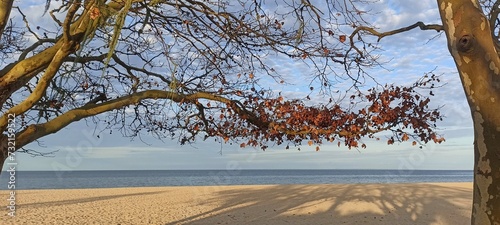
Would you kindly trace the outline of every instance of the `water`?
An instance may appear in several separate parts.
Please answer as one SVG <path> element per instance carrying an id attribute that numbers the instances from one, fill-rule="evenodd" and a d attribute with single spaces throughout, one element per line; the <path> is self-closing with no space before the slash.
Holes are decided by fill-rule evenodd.
<path id="1" fill-rule="evenodd" d="M 410 183 L 433 182 L 472 182 L 474 172 L 467 170 L 416 170 L 412 171 L 392 170 L 174 170 L 130 171 L 123 171 L 16 171 L 15 178 L 15 189 L 56 189 L 79 188 L 101 188 L 124 187 L 183 186 L 228 185 L 287 184 L 326 184 L 349 183 Z M 8 189 L 10 174 L 5 170 L 0 176 L 0 190 Z"/>

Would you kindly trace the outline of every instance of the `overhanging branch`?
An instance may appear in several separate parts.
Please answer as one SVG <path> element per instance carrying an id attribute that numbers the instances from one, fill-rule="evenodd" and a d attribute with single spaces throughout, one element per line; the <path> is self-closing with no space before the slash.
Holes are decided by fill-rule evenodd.
<path id="1" fill-rule="evenodd" d="M 42 76 L 33 92 L 24 100 L 20 103 L 8 110 L 4 115 L 0 117 L 0 130 L 4 130 L 7 125 L 8 117 L 9 114 L 19 115 L 23 114 L 35 105 L 42 97 L 45 93 L 50 82 L 54 77 L 59 69 L 65 58 L 72 50 L 74 43 L 70 44 L 65 44 L 57 51 L 49 65 L 45 71 L 44 75 Z"/>
<path id="2" fill-rule="evenodd" d="M 351 46 L 351 48 L 355 49 L 362 57 L 363 55 L 362 51 L 357 48 L 354 43 L 354 37 L 360 33 L 362 31 L 364 31 L 371 35 L 378 37 L 378 41 L 387 36 L 389 36 L 397 34 L 404 32 L 409 31 L 418 27 L 422 30 L 434 30 L 438 32 L 443 31 L 444 29 L 442 25 L 435 24 L 431 24 L 427 25 L 420 21 L 412 25 L 394 30 L 385 32 L 379 32 L 373 28 L 363 26 L 357 27 L 349 37 Z"/>
<path id="3" fill-rule="evenodd" d="M 232 100 L 219 96 L 204 92 L 200 92 L 189 95 L 185 95 L 174 92 L 159 90 L 148 90 L 146 91 L 138 92 L 98 104 L 87 104 L 81 107 L 68 111 L 48 122 L 40 124 L 31 125 L 16 135 L 16 148 L 18 149 L 35 140 L 42 137 L 56 132 L 73 122 L 89 117 L 138 103 L 143 100 L 148 99 L 169 99 L 175 102 L 195 102 L 199 99 L 205 99 L 231 104 Z"/>

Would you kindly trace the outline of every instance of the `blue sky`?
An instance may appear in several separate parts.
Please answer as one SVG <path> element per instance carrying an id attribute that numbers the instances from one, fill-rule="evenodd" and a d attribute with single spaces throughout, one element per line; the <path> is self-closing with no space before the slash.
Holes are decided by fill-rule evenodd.
<path id="1" fill-rule="evenodd" d="M 259 149 L 247 148 L 240 149 L 238 145 L 221 144 L 211 140 L 181 147 L 176 140 L 159 140 L 146 136 L 132 140 L 123 137 L 117 132 L 112 133 L 106 132 L 99 134 L 100 138 L 96 137 L 99 130 L 90 120 L 72 124 L 58 133 L 43 138 L 27 147 L 39 151 L 46 152 L 57 150 L 53 157 L 34 157 L 24 154 L 17 154 L 18 170 L 126 170 L 199 169 L 422 169 L 473 169 L 473 135 L 471 118 L 459 78 L 446 46 L 444 35 L 433 39 L 437 32 L 415 30 L 402 34 L 385 38 L 380 42 L 383 49 L 381 60 L 389 62 L 383 65 L 390 70 L 376 69 L 369 72 L 380 82 L 400 84 L 414 81 L 425 73 L 435 69 L 435 74 L 442 74 L 442 80 L 448 84 L 435 91 L 435 96 L 432 100 L 433 106 L 443 106 L 442 111 L 446 118 L 439 125 L 440 133 L 445 136 L 446 142 L 439 145 L 429 143 L 421 149 L 408 143 L 404 143 L 388 146 L 382 137 L 381 141 L 366 141 L 368 148 L 359 150 L 325 144 L 318 152 L 314 151 L 314 147 L 302 146 L 299 152 L 295 147 L 285 151 L 285 146 L 273 146 L 265 152 Z M 427 23 L 440 23 L 435 1 L 431 0 L 417 1 L 382 1 L 372 5 L 375 12 L 381 12 L 368 19 L 382 30 L 396 29 L 420 21 Z M 307 67 L 298 62 L 277 59 L 276 70 L 291 70 L 298 74 L 305 73 Z M 305 90 L 303 85 L 299 82 L 286 88 L 291 93 Z M 36 13 L 30 16 L 35 17 L 40 15 Z M 45 1 L 39 1 L 42 6 Z"/>

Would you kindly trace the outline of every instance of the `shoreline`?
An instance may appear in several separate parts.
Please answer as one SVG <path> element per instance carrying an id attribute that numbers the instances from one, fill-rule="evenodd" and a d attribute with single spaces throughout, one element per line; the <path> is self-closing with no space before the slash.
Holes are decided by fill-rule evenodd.
<path id="1" fill-rule="evenodd" d="M 60 190 L 81 190 L 106 189 L 125 189 L 129 188 L 133 189 L 140 188 L 168 188 L 187 187 L 185 188 L 194 187 L 222 187 L 245 186 L 249 187 L 254 186 L 289 186 L 294 185 L 305 186 L 328 185 L 388 185 L 411 184 L 473 184 L 469 181 L 454 181 L 452 182 L 444 181 L 442 182 L 393 182 L 379 183 L 375 182 L 371 183 L 312 183 L 304 183 L 282 184 L 231 184 L 209 185 L 179 185 L 157 186 L 136 186 L 104 187 L 96 187 L 73 188 L 35 188 L 31 189 L 17 188 L 16 189 L 0 188 L 0 196 L 4 192 L 8 193 L 9 191 L 13 191 L 17 192 L 22 191 L 37 191 Z"/>
<path id="2" fill-rule="evenodd" d="M 7 216 L 8 210 L 5 206 L 0 218 L 8 224 L 179 224 L 352 224 L 426 224 L 443 225 L 470 224 L 470 218 L 472 199 L 472 182 L 458 182 L 456 183 L 401 183 L 379 184 L 354 184 L 252 185 L 141 187 L 98 188 L 84 189 L 54 189 L 16 190 L 16 217 Z M 9 190 L 0 190 L 0 197 L 8 199 Z M 6 206 L 9 201 L 2 201 Z"/>

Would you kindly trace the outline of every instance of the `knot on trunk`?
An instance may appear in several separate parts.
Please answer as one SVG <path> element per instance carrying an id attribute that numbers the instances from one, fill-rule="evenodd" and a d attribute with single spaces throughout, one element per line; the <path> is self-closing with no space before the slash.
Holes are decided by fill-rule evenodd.
<path id="1" fill-rule="evenodd" d="M 456 44 L 456 47 L 459 52 L 464 53 L 472 52 L 475 39 L 473 36 L 469 35 L 463 35 L 458 41 Z"/>

